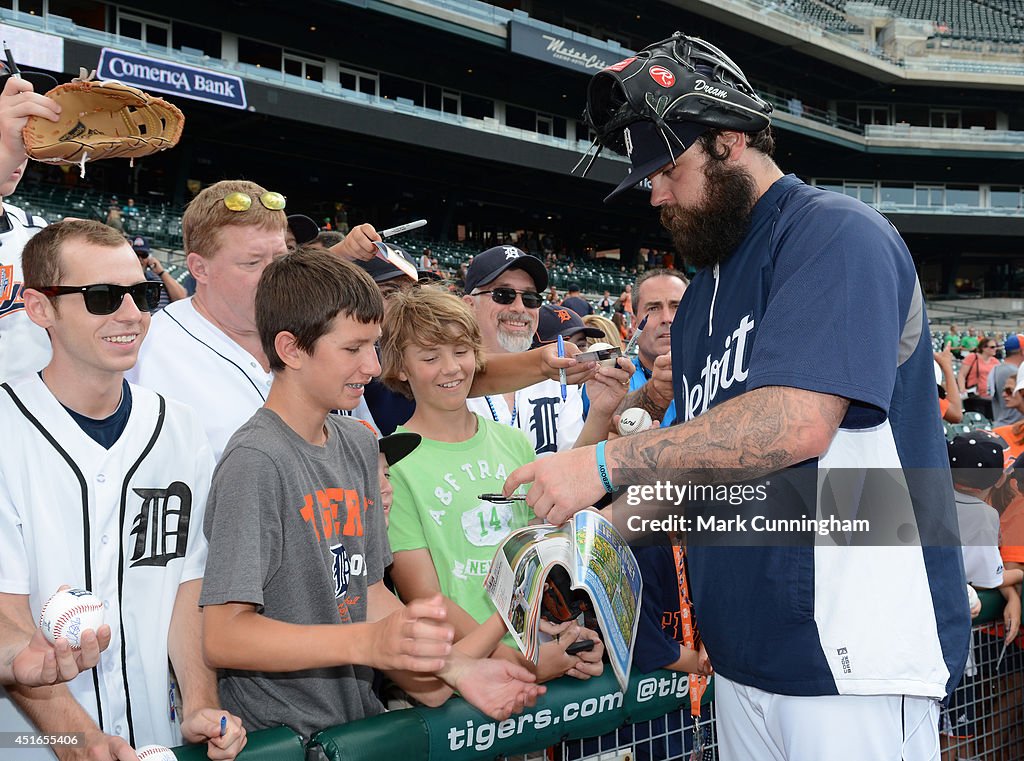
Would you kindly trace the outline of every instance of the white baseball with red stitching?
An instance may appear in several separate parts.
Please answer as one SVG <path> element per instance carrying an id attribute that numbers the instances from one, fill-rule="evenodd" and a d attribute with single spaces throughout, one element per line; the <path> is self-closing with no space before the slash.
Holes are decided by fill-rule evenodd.
<path id="1" fill-rule="evenodd" d="M 137 749 L 136 753 L 140 761 L 177 761 L 176 757 L 172 751 L 166 747 L 154 744 L 145 746 Z"/>
<path id="2" fill-rule="evenodd" d="M 44 604 L 40 614 L 39 625 L 44 634 L 51 643 L 62 637 L 66 639 L 74 650 L 81 647 L 80 639 L 82 632 L 89 629 L 96 630 L 104 623 L 103 602 L 88 590 L 73 588 L 57 592 Z"/>

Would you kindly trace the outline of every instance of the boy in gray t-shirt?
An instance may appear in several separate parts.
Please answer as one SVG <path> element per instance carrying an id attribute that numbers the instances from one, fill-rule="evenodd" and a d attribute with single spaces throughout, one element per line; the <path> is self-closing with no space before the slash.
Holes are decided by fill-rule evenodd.
<path id="1" fill-rule="evenodd" d="M 470 703 L 498 720 L 531 704 L 542 691 L 527 668 L 483 657 L 490 645 L 471 636 L 452 646 L 453 630 L 446 622 L 441 596 L 403 606 L 383 585 L 383 570 L 391 562 L 380 501 L 375 436 L 360 422 L 330 414 L 330 410 L 355 408 L 369 379 L 381 372 L 374 345 L 379 335 L 384 306 L 378 289 L 363 271 L 327 251 L 300 250 L 276 259 L 263 273 L 255 300 L 260 343 L 275 377 L 266 403 L 231 439 L 214 474 L 204 528 L 211 547 L 200 604 L 204 606 L 203 645 L 208 664 L 222 670 L 220 690 L 224 705 L 240 715 L 249 730 L 284 724 L 308 738 L 318 730 L 376 714 L 384 710 L 370 689 L 373 668 L 384 670 L 409 693 L 428 705 L 439 705 L 457 688 Z"/>

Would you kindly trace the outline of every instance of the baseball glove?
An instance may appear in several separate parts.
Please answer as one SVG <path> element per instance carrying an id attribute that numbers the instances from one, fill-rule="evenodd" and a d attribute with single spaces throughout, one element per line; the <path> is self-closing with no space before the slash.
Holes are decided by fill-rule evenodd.
<path id="1" fill-rule="evenodd" d="M 769 125 L 772 106 L 759 97 L 736 64 L 716 47 L 700 39 L 676 32 L 672 37 L 649 46 L 640 52 L 595 74 L 589 85 L 585 120 L 597 136 L 598 145 L 627 156 L 623 129 L 636 121 L 645 120 L 654 122 L 669 141 L 672 131 L 662 129 L 667 122 L 693 122 L 723 129 L 757 133 Z"/>
<path id="2" fill-rule="evenodd" d="M 80 164 L 84 167 L 85 161 L 119 157 L 142 157 L 177 145 L 183 130 L 184 116 L 177 107 L 138 89 L 115 81 L 76 80 L 60 85 L 45 94 L 61 105 L 60 119 L 56 122 L 34 116 L 29 118 L 23 130 L 23 138 L 28 156 L 39 161 L 62 164 Z"/>

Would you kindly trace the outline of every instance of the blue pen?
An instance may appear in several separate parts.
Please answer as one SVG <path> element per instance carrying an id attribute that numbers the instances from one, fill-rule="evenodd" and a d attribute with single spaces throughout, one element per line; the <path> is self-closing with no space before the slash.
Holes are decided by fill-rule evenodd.
<path id="1" fill-rule="evenodd" d="M 566 372 L 564 368 L 559 369 L 560 388 L 562 401 L 565 402 L 567 395 L 567 389 Z M 559 358 L 565 358 L 565 353 L 564 341 L 561 334 L 557 334 L 557 354 Z"/>
<path id="2" fill-rule="evenodd" d="M 223 737 L 226 732 L 227 720 L 226 716 L 222 716 L 220 723 L 220 736 Z"/>

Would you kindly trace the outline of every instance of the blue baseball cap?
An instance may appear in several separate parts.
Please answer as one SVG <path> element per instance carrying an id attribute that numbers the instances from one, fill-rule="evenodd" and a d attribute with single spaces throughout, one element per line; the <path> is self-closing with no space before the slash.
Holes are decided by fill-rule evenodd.
<path id="1" fill-rule="evenodd" d="M 626 177 L 603 201 L 607 203 L 627 190 L 634 187 L 658 170 L 683 154 L 710 127 L 693 122 L 668 122 L 664 133 L 653 121 L 642 120 L 633 123 L 623 129 L 623 138 L 632 166 Z"/>

